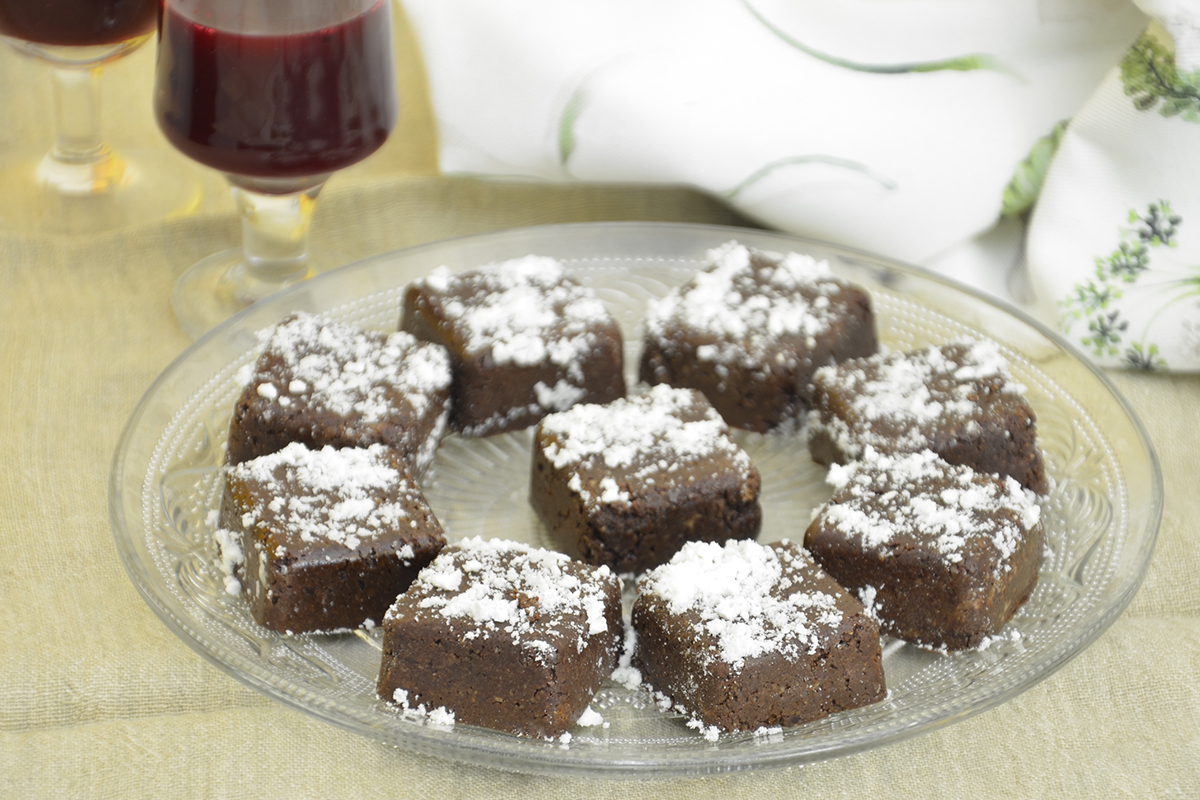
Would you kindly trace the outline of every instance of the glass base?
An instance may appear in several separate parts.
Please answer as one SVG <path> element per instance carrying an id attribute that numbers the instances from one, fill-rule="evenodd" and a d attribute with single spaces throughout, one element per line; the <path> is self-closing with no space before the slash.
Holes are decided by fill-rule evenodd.
<path id="1" fill-rule="evenodd" d="M 193 265 L 174 284 L 171 301 L 177 320 L 185 333 L 195 340 L 226 319 L 260 299 L 315 275 L 318 270 L 311 258 L 306 260 L 307 269 L 276 279 L 251 275 L 244 262 L 242 247 L 219 252 Z"/>
<path id="2" fill-rule="evenodd" d="M 100 169 L 82 165 L 77 169 L 55 162 L 41 153 L 0 166 L 0 228 L 42 233 L 98 233 L 161 220 L 186 216 L 199 209 L 203 196 L 203 182 L 198 169 L 174 152 L 166 149 L 147 149 L 118 154 Z"/>
<path id="3" fill-rule="evenodd" d="M 53 45 L 0 36 L 0 41 L 7 43 L 21 53 L 59 67 L 91 69 L 119 59 L 146 43 L 153 35 L 153 31 L 124 41 L 98 45 Z"/>

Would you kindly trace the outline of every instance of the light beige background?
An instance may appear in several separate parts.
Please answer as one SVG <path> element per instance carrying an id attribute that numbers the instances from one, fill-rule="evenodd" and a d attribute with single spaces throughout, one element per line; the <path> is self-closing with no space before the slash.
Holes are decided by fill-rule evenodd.
<path id="1" fill-rule="evenodd" d="M 172 282 L 191 262 L 236 243 L 239 227 L 219 178 L 207 175 L 208 194 L 196 216 L 103 235 L 58 238 L 0 229 L 0 437 L 0 797 L 530 797 L 1023 797 L 1200 797 L 1200 457 L 1200 377 L 1116 374 L 1114 379 L 1145 421 L 1162 461 L 1167 502 L 1158 547 L 1145 583 L 1129 609 L 1095 644 L 1047 680 L 1000 708 L 895 746 L 798 769 L 668 782 L 568 781 L 485 769 L 419 756 L 355 736 L 269 701 L 222 674 L 171 634 L 141 601 L 118 561 L 109 528 L 106 492 L 110 461 L 125 419 L 157 374 L 189 344 L 167 305 Z M 492 184 L 437 176 L 434 132 L 418 52 L 402 19 L 396 23 L 403 122 L 381 153 L 332 179 L 318 209 L 314 233 L 319 249 L 353 259 L 447 236 L 549 222 L 631 219 L 745 224 L 716 201 L 683 189 Z M 49 144 L 48 82 L 39 67 L 6 50 L 0 52 L 0 159 L 31 143 Z M 152 45 L 106 70 L 106 120 L 118 146 L 165 146 L 151 119 Z"/>

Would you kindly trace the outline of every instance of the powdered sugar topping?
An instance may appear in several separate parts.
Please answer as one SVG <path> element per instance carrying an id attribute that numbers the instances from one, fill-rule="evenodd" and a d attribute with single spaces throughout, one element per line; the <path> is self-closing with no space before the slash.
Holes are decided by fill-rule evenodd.
<path id="1" fill-rule="evenodd" d="M 864 551 L 877 550 L 897 541 L 900 536 L 925 542 L 949 563 L 960 563 L 973 540 L 981 540 L 994 550 L 997 574 L 1009 570 L 1011 557 L 1040 518 L 1040 510 L 1032 493 L 1024 489 L 1011 477 L 1001 478 L 980 474 L 965 466 L 950 465 L 930 451 L 895 456 L 881 455 L 867 447 L 863 460 L 830 472 L 829 480 L 839 491 L 817 514 L 827 527 L 858 539 Z"/>
<path id="2" fill-rule="evenodd" d="M 645 323 L 648 334 L 663 343 L 685 331 L 712 340 L 696 348 L 698 359 L 723 364 L 739 363 L 750 369 L 760 364 L 765 356 L 783 337 L 798 338 L 810 348 L 816 344 L 814 338 L 829 331 L 833 317 L 830 300 L 846 287 L 834 278 L 827 263 L 796 253 L 783 255 L 756 251 L 732 241 L 708 252 L 709 268 L 678 289 L 650 305 Z"/>
<path id="3" fill-rule="evenodd" d="M 831 436 L 849 457 L 858 457 L 866 444 L 889 450 L 916 451 L 929 446 L 929 435 L 922 427 L 937 424 L 946 427 L 979 425 L 972 418 L 980 413 L 980 398 L 992 392 L 1022 393 L 1025 387 L 1012 381 L 1006 361 L 994 342 L 971 341 L 927 348 L 910 353 L 879 355 L 820 368 L 814 374 L 814 382 L 829 387 L 838 386 L 841 394 L 849 399 L 849 410 L 858 420 L 852 427 L 842 416 L 824 418 L 817 409 L 808 413 L 810 432 L 821 431 Z M 875 430 L 878 425 L 887 425 L 887 430 Z"/>
<path id="4" fill-rule="evenodd" d="M 253 507 L 243 515 L 242 523 L 245 528 L 270 521 L 273 527 L 290 532 L 304 542 L 332 542 L 354 550 L 364 541 L 396 530 L 430 513 L 419 492 L 404 473 L 394 467 L 388 457 L 390 453 L 383 445 L 360 448 L 310 450 L 298 443 L 292 443 L 280 451 L 244 462 L 231 468 L 232 479 L 252 486 Z"/>
<path id="5" fill-rule="evenodd" d="M 449 355 L 441 346 L 420 342 L 405 332 L 386 334 L 363 331 L 353 326 L 323 321 L 306 314 L 297 314 L 279 323 L 269 339 L 253 380 L 258 382 L 257 393 L 264 398 L 304 402 L 309 408 L 326 411 L 344 417 L 356 417 L 366 424 L 373 424 L 395 416 L 397 403 L 403 398 L 417 414 L 425 414 L 433 395 L 448 390 L 451 380 Z M 263 369 L 273 356 L 281 362 L 282 370 Z"/>
<path id="6" fill-rule="evenodd" d="M 410 692 L 402 688 L 397 688 L 390 699 L 393 704 L 398 707 L 404 717 L 408 719 L 422 721 L 432 726 L 446 728 L 452 728 L 456 722 L 456 713 L 442 705 L 429 710 L 423 702 L 414 706 L 410 704 Z"/>
<path id="7" fill-rule="evenodd" d="M 471 272 L 454 275 L 443 267 L 415 284 L 434 293 L 430 300 L 455 327 L 467 353 L 475 354 L 490 350 L 494 363 L 532 366 L 549 362 L 567 369 L 569 378 L 582 384 L 581 360 L 596 347 L 595 326 L 611 324 L 611 319 L 603 305 L 592 292 L 567 278 L 560 263 L 553 258 L 530 255 L 519 259 L 488 265 Z M 542 405 L 556 408 L 560 403 L 549 402 Z"/>
<path id="8" fill-rule="evenodd" d="M 554 438 L 543 448 L 547 458 L 560 470 L 570 464 L 603 465 L 611 469 L 634 470 L 639 467 L 652 471 L 668 471 L 722 454 L 731 457 L 738 468 L 748 472 L 751 467 L 748 457 L 729 435 L 727 426 L 716 411 L 695 392 L 659 384 L 642 396 L 620 399 L 606 405 L 584 404 L 543 419 L 541 430 Z"/>
<path id="9" fill-rule="evenodd" d="M 469 625 L 464 639 L 505 634 L 532 657 L 547 662 L 562 644 L 581 652 L 593 636 L 610 634 L 608 617 L 609 591 L 617 579 L 607 567 L 583 568 L 564 554 L 499 539 L 485 540 L 476 536 L 446 548 L 420 574 L 406 596 L 402 596 L 387 614 L 391 617 L 408 612 L 419 616 L 429 613 Z"/>
<path id="10" fill-rule="evenodd" d="M 806 552 L 797 547 L 767 547 L 756 542 L 735 540 L 722 544 L 688 542 L 669 562 L 646 573 L 639 583 L 639 594 L 657 598 L 676 616 L 690 611 L 698 617 L 697 634 L 713 636 L 717 643 L 716 651 L 708 654 L 741 670 L 746 659 L 777 651 L 788 657 L 815 653 L 822 646 L 823 630 L 840 625 L 843 617 L 835 597 L 822 591 L 806 591 L 802 584 L 801 567 L 814 564 Z"/>

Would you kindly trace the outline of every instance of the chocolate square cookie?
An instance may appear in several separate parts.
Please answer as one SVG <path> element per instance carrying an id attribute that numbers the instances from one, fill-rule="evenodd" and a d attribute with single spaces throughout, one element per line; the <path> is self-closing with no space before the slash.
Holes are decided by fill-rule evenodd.
<path id="1" fill-rule="evenodd" d="M 291 442 L 300 442 L 315 450 L 324 447 L 365 447 L 378 443 L 397 449 L 414 475 L 422 473 L 432 461 L 449 416 L 451 378 L 449 357 L 444 348 L 422 342 L 403 332 L 387 334 L 362 330 L 354 326 L 328 322 L 298 313 L 281 321 L 267 340 L 264 350 L 244 379 L 245 388 L 236 405 L 229 432 L 228 461 L 231 465 L 279 450 Z"/>
<path id="2" fill-rule="evenodd" d="M 384 616 L 383 656 L 377 689 L 379 697 L 407 708 L 445 709 L 459 722 L 530 736 L 558 737 L 574 725 L 616 664 L 622 638 L 619 580 L 610 570 L 573 561 L 565 555 L 512 542 L 474 538 L 447 546 Z"/>
<path id="3" fill-rule="evenodd" d="M 243 563 L 238 575 L 254 619 L 269 629 L 288 632 L 331 631 L 377 624 L 393 601 L 445 545 L 441 527 L 397 452 L 378 443 L 372 447 L 310 450 L 295 442 L 278 451 L 228 468 L 217 537 L 226 559 L 240 549 Z"/>
<path id="4" fill-rule="evenodd" d="M 668 563 L 641 577 L 631 619 L 637 637 L 633 665 L 642 671 L 642 679 L 705 727 L 729 731 L 796 725 L 882 700 L 886 692 L 877 622 L 864 613 L 863 606 L 823 572 L 798 543 L 781 542 L 770 546 L 741 541 L 725 543 L 689 543 Z"/>
<path id="5" fill-rule="evenodd" d="M 1012 381 L 1007 364 L 996 345 L 990 342 L 959 342 L 910 352 L 871 356 L 820 369 L 813 376 L 812 410 L 808 416 L 809 449 L 813 459 L 820 464 L 847 463 L 860 457 L 868 445 L 884 455 L 932 450 L 948 462 L 968 466 L 979 472 L 1006 474 L 1040 495 L 1048 492 L 1048 482 L 1038 441 L 1036 416 L 1024 396 L 1024 387 Z"/>
<path id="6" fill-rule="evenodd" d="M 849 358 L 874 354 L 877 348 L 874 319 L 869 297 L 863 290 L 834 277 L 827 263 L 794 252 L 786 256 L 753 250 L 732 242 L 710 252 L 711 266 L 649 307 L 640 373 L 643 381 L 701 390 L 730 426 L 758 431 L 796 424 L 808 407 L 810 379 L 816 368 Z"/>
<path id="7" fill-rule="evenodd" d="M 400 328 L 423 340 L 447 347 L 454 367 L 452 427 L 467 436 L 483 436 L 531 426 L 548 413 L 564 410 L 579 402 L 603 403 L 625 395 L 622 342 L 619 328 L 596 296 L 565 273 L 556 259 L 530 256 L 459 274 L 441 268 L 407 288 Z"/>
<path id="8" fill-rule="evenodd" d="M 989 475 L 945 462 L 930 451 L 892 456 L 878 455 L 869 447 L 862 461 L 830 470 L 829 481 L 837 488 L 831 500 L 818 510 L 804 537 L 806 547 L 827 572 L 866 603 L 879 620 L 883 632 L 934 649 L 972 648 L 1000 632 L 1036 587 L 1044 539 L 1039 508 L 1032 496 L 1012 478 Z"/>
<path id="9" fill-rule="evenodd" d="M 535 432 L 530 500 L 553 537 L 565 551 L 589 563 L 607 565 L 619 573 L 639 572 L 666 562 L 686 542 L 755 538 L 761 525 L 760 475 L 743 449 L 730 437 L 727 425 L 698 391 L 659 385 L 642 396 L 618 400 L 606 405 L 581 405 L 544 419 Z"/>

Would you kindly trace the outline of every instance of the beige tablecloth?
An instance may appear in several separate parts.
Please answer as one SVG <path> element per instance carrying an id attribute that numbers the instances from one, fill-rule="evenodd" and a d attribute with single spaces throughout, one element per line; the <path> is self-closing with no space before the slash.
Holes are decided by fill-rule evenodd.
<path id="1" fill-rule="evenodd" d="M 219 179 L 209 175 L 207 196 L 197 215 L 103 235 L 56 237 L 0 229 L 0 403 L 5 457 L 0 468 L 0 797 L 562 797 L 818 796 L 823 797 L 1200 797 L 1200 494 L 1194 486 L 1200 464 L 1200 377 L 1117 374 L 1113 378 L 1145 421 L 1164 467 L 1166 507 L 1157 550 L 1144 584 L 1128 610 L 1097 642 L 1046 681 L 992 711 L 893 746 L 792 770 L 655 782 L 584 781 L 520 775 L 415 755 L 351 734 L 270 701 L 212 667 L 166 629 L 140 599 L 119 563 L 108 523 L 107 482 L 113 450 L 130 411 L 157 374 L 190 343 L 174 322 L 168 299 L 173 279 L 198 258 L 236 243 L 239 228 Z M 314 223 L 317 245 L 348 260 L 463 233 L 550 222 L 628 219 L 744 224 L 721 204 L 685 189 L 489 184 L 437 176 L 431 121 L 418 54 L 402 20 L 396 25 L 404 121 L 383 151 L 331 181 Z M 38 67 L 2 50 L 0 64 L 0 152 L 50 137 L 46 79 Z M 163 146 L 149 115 L 151 46 L 106 71 L 106 117 L 117 144 Z"/>

